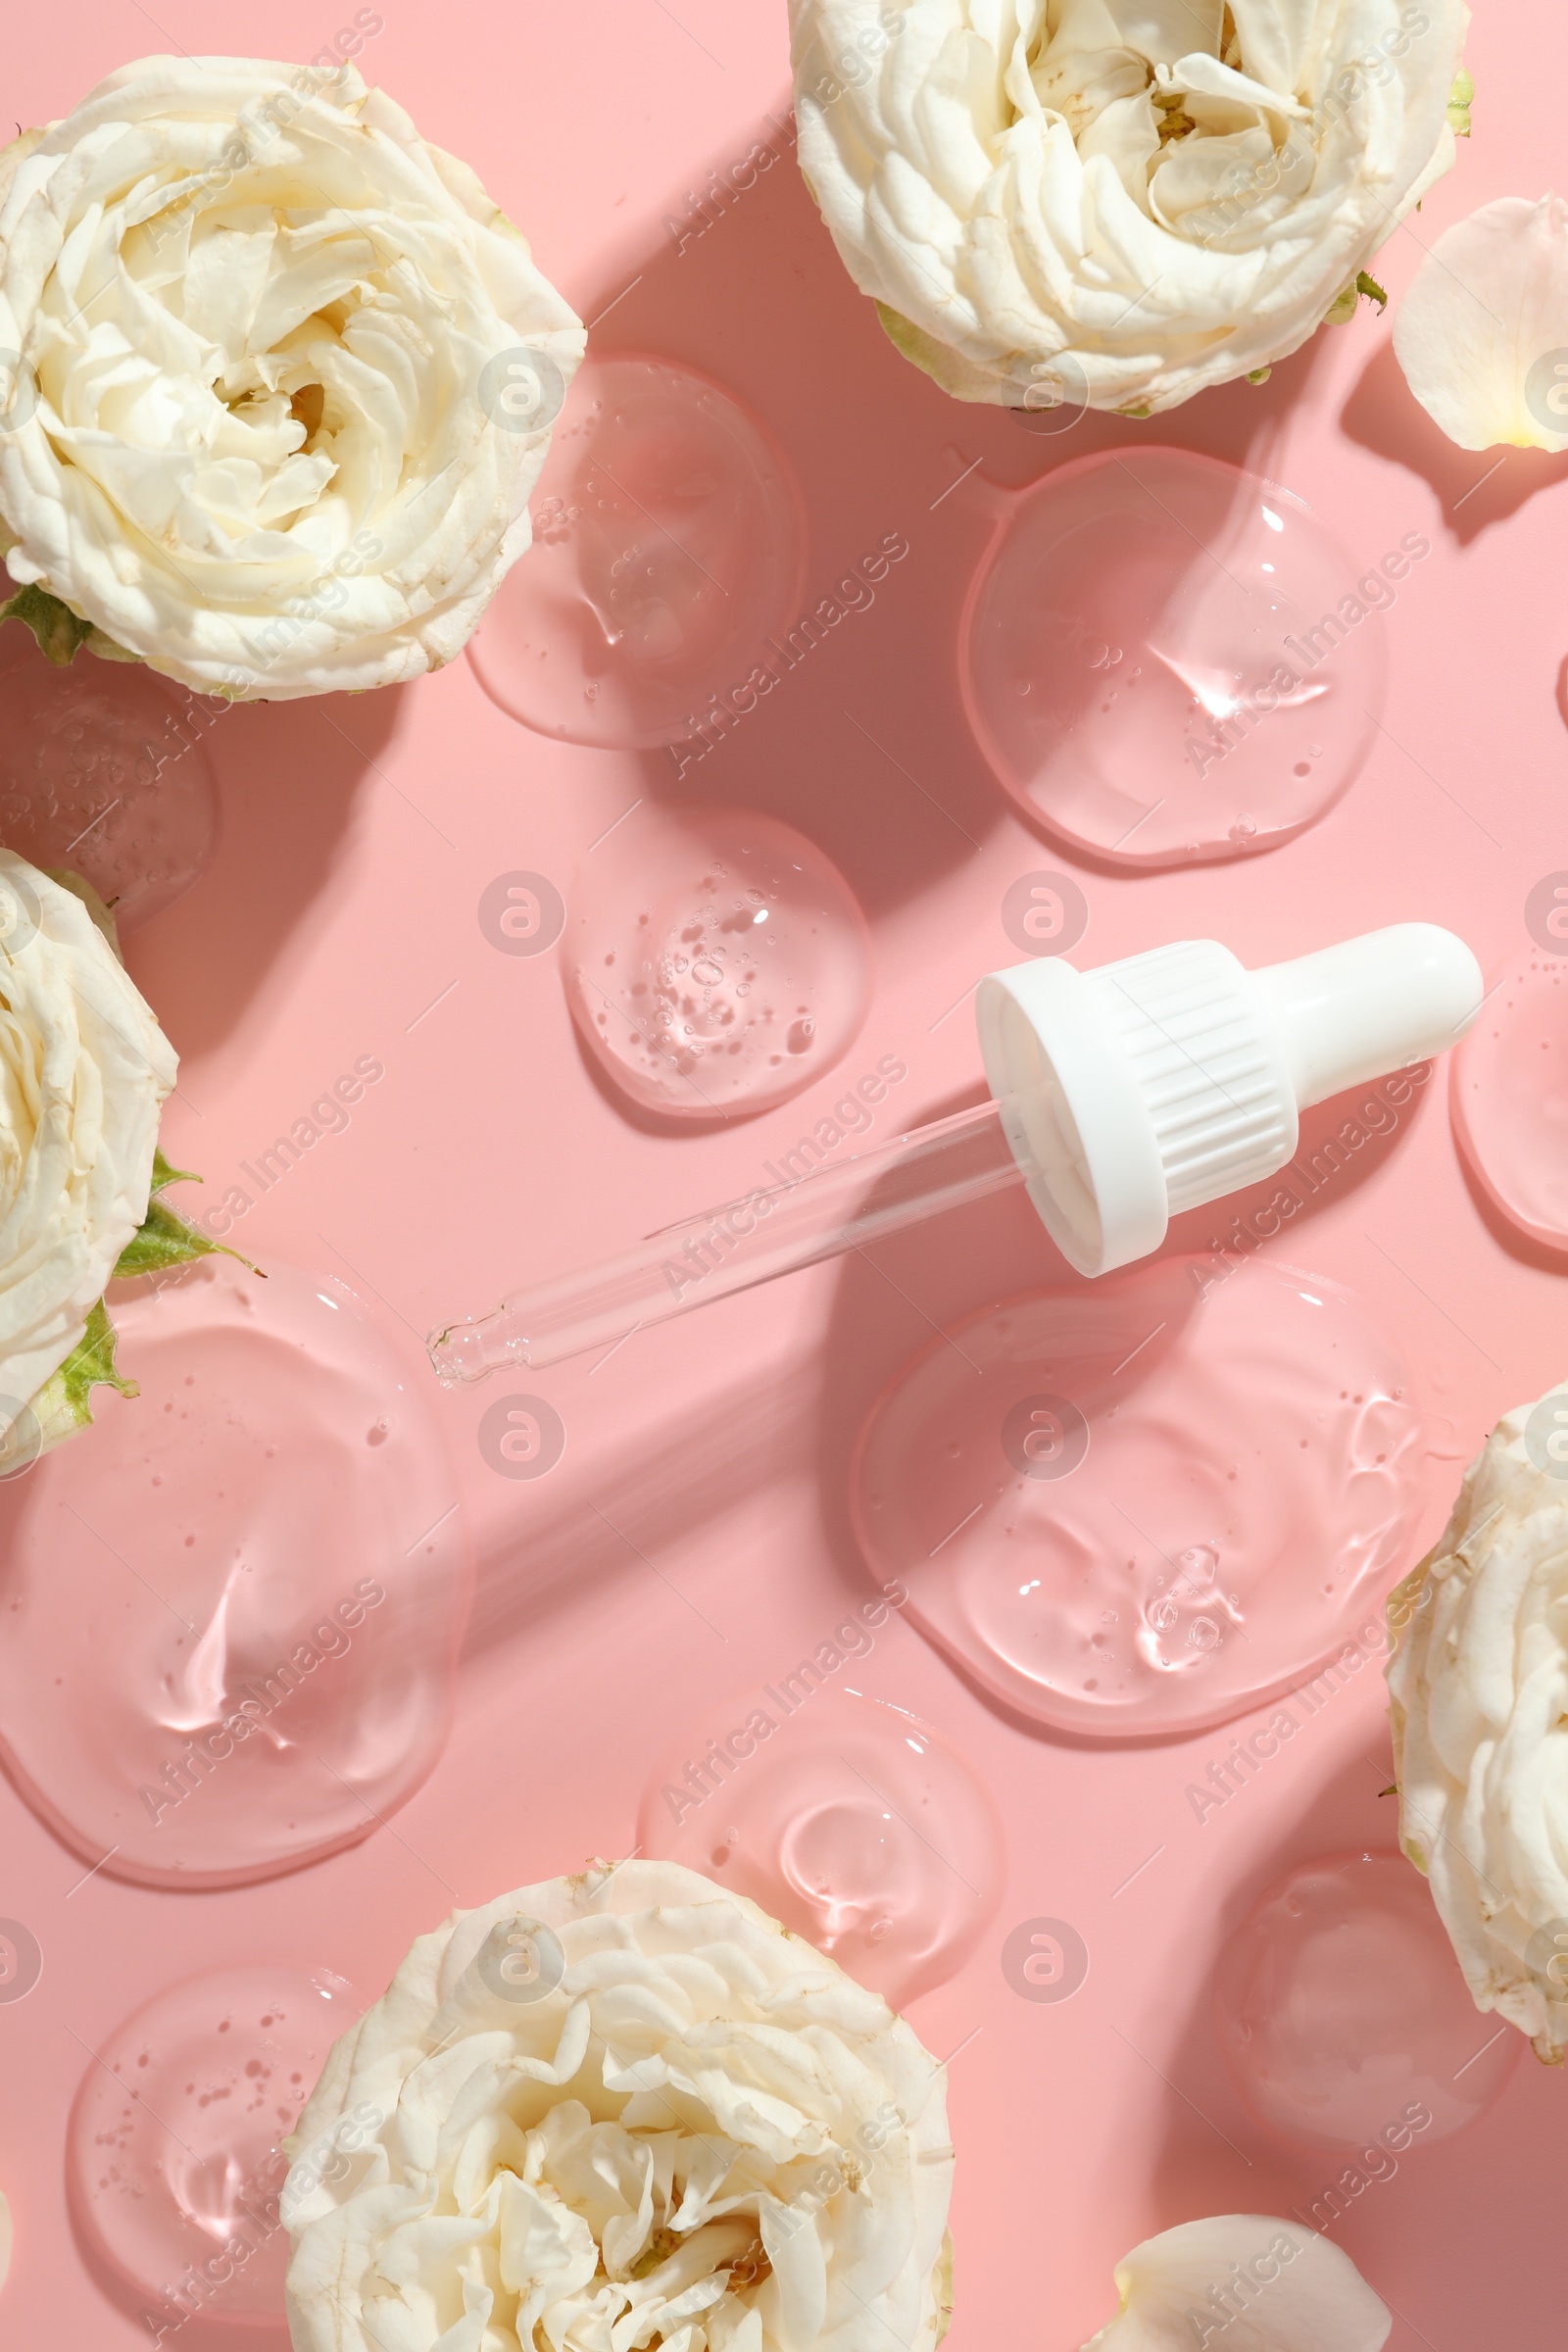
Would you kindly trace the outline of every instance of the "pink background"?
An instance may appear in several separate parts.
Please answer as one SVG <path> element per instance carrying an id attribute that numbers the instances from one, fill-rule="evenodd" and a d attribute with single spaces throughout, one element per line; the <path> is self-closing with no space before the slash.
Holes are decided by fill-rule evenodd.
<path id="1" fill-rule="evenodd" d="M 939 1019 L 983 969 L 1015 959 L 998 910 L 1017 875 L 1069 862 L 1019 821 L 968 739 L 956 690 L 955 623 L 988 530 L 982 500 L 938 497 L 971 460 L 1014 486 L 1071 455 L 1161 437 L 1277 474 L 1369 565 L 1412 528 L 1435 544 L 1385 619 L 1393 672 L 1384 738 L 1348 797 L 1302 840 L 1253 862 L 1119 879 L 1084 870 L 1094 962 L 1179 935 L 1217 936 L 1256 962 L 1407 916 L 1452 925 L 1494 976 L 1525 948 L 1525 894 L 1568 854 L 1563 818 L 1562 462 L 1516 451 L 1469 497 L 1494 460 L 1450 449 L 1408 397 L 1376 315 L 1321 335 L 1260 389 L 1230 387 L 1152 426 L 1091 420 L 1053 440 L 1013 416 L 954 406 L 896 357 L 841 270 L 788 159 L 681 252 L 668 225 L 709 168 L 740 159 L 788 90 L 783 0 L 605 0 L 593 10 L 391 0 L 361 63 L 526 226 L 542 265 L 610 348 L 648 349 L 709 368 L 772 427 L 805 485 L 815 594 L 891 529 L 912 548 L 877 597 L 681 789 L 770 809 L 814 837 L 844 870 L 873 924 L 877 979 L 869 1022 L 822 1102 L 886 1052 L 908 1061 L 901 1123 L 975 1096 L 978 1064 L 967 1012 Z M 628 1846 L 646 1775 L 674 1740 L 727 1724 L 729 1697 L 789 1669 L 863 1590 L 844 1508 L 844 1459 L 864 1406 L 938 1323 L 1060 1268 L 1017 1195 L 827 1267 L 529 1381 L 557 1405 L 569 1435 L 561 1467 L 534 1485 L 495 1476 L 474 1438 L 499 1384 L 435 1398 L 459 1474 L 480 1581 L 449 1753 L 391 1829 L 322 1866 L 238 1892 L 174 1897 L 91 1879 L 4 1788 L 0 1913 L 25 1921 L 45 1950 L 43 1982 L 0 2016 L 0 2176 L 18 2226 L 4 2339 L 120 2351 L 147 2335 L 88 2276 L 65 2218 L 66 2113 L 91 2049 L 150 1993 L 184 1974 L 258 1960 L 333 1968 L 369 1992 L 444 1911 Z M 166 1146 L 206 1174 L 208 1202 L 358 1054 L 378 1054 L 387 1078 L 243 1223 L 243 1246 L 341 1275 L 415 1366 L 423 1330 L 545 1271 L 606 1254 L 688 1208 L 743 1188 L 820 1114 L 813 1097 L 701 1138 L 640 1132 L 593 1082 L 571 1032 L 554 960 L 498 956 L 474 919 L 484 886 L 510 868 L 569 879 L 578 855 L 636 797 L 675 798 L 670 760 L 547 743 L 508 719 L 464 662 L 416 687 L 362 700 L 236 710 L 211 736 L 226 830 L 207 879 L 131 942 L 130 965 L 184 1057 Z M 1230 1734 L 1152 1749 L 1079 1747 L 1004 1718 L 896 1617 L 863 1666 L 863 1686 L 935 1721 L 1001 1794 L 1010 1849 L 1004 1905 L 968 1966 L 910 2015 L 953 2071 L 959 2352 L 1020 2342 L 1069 2352 L 1110 2315 L 1112 2261 L 1147 2232 L 1211 2210 L 1286 2211 L 1319 2193 L 1333 2165 L 1277 2149 L 1245 2117 L 1221 2071 L 1206 2015 L 1215 1949 L 1259 1889 L 1298 1857 L 1395 1840 L 1388 1737 L 1374 1675 L 1348 1689 L 1234 1801 L 1200 1825 L 1182 1794 Z M 1424 1542 L 1441 1528 L 1464 1458 L 1499 1412 L 1562 1377 L 1561 1270 L 1490 1223 L 1454 1156 L 1444 1079 L 1288 1235 L 1291 1257 L 1351 1286 L 1414 1364 L 1434 1423 Z M 1335 2233 L 1397 2311 L 1395 2352 L 1560 2345 L 1562 2083 L 1525 2056 L 1499 2105 L 1463 2137 L 1412 2150 Z M 57 117 L 114 65 L 167 46 L 311 58 L 337 29 L 326 0 L 190 0 L 17 9 L 7 32 L 7 118 Z M 1541 194 L 1561 145 L 1554 14 L 1502 0 L 1473 29 L 1477 136 L 1378 268 L 1396 300 L 1438 229 L 1494 194 Z M 998 1967 L 1007 1930 L 1039 1914 L 1071 1920 L 1093 1955 L 1084 1990 L 1059 2007 L 1020 2001 Z M 1172 1239 L 1202 1248 L 1216 1229 L 1199 1212 Z"/>

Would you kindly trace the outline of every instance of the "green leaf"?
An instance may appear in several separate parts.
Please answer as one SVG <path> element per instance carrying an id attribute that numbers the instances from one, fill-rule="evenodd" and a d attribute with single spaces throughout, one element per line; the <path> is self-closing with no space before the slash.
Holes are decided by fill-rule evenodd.
<path id="1" fill-rule="evenodd" d="M 1358 295 L 1375 302 L 1378 306 L 1380 313 L 1386 310 L 1389 299 L 1387 291 L 1363 270 L 1356 274 L 1355 289 Z"/>
<path id="2" fill-rule="evenodd" d="M 21 587 L 0 609 L 0 620 L 16 618 L 30 628 L 43 654 L 54 665 L 67 666 L 91 633 L 93 625 L 76 614 L 66 603 L 31 583 Z"/>

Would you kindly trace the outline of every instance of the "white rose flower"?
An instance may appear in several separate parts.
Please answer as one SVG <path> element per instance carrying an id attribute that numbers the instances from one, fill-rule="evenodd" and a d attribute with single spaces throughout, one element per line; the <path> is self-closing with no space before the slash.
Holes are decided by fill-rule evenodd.
<path id="1" fill-rule="evenodd" d="M 94 1382 L 114 1381 L 113 1339 L 100 1302 L 122 1253 L 148 1218 L 161 1106 L 175 1083 L 177 1058 L 82 899 L 10 852 L 0 851 L 0 1431 L 12 1440 L 0 1467 L 13 1467 L 86 1421 L 85 1391 Z"/>
<path id="2" fill-rule="evenodd" d="M 1468 15 L 1457 0 L 792 0 L 800 162 L 847 267 L 901 348 L 956 398 L 1011 406 L 1084 406 L 1141 416 L 1173 407 L 1203 387 L 1257 372 L 1301 345 L 1328 316 L 1348 317 L 1366 262 L 1454 155 L 1447 111 Z"/>
<path id="3" fill-rule="evenodd" d="M 64 659 L 83 637 L 96 651 L 134 655 L 197 691 L 278 700 L 410 679 L 459 654 L 497 585 L 531 538 L 526 501 L 544 459 L 552 415 L 583 350 L 583 329 L 466 167 L 421 140 L 405 114 L 348 66 L 336 72 L 245 60 L 157 57 L 119 70 L 61 122 L 27 133 L 0 158 L 0 368 L 10 372 L 0 433 L 0 540 L 13 580 L 35 592 L 21 607 Z"/>
<path id="4" fill-rule="evenodd" d="M 1534 204 L 1519 198 L 1497 199 L 1443 232 L 1422 262 L 1395 319 L 1394 348 L 1412 391 L 1446 434 L 1459 446 L 1477 451 L 1500 444 L 1559 451 L 1568 448 L 1568 204 L 1549 194 Z"/>
<path id="5" fill-rule="evenodd" d="M 1085 2352 L 1380 2352 L 1393 2327 L 1393 2316 L 1341 2249 L 1298 2224 L 1264 2216 L 1233 2215 L 1206 2218 L 1178 2226 L 1135 2247 L 1115 2269 L 1121 2307 L 1117 2316 L 1083 2348 Z"/>
<path id="6" fill-rule="evenodd" d="M 281 2210 L 295 2243 L 286 2298 L 297 2352 L 931 2352 L 945 2326 L 945 2231 L 952 2177 L 943 2069 L 882 2001 L 752 1904 L 674 1863 L 629 1862 L 519 1890 L 418 1938 L 384 1996 L 335 2048 L 295 2133 Z"/>
<path id="7" fill-rule="evenodd" d="M 1469 1469 L 1443 1540 L 1390 1599 L 1390 1621 L 1396 1646 L 1387 1669 L 1404 1851 L 1425 1875 L 1479 2009 L 1496 2012 L 1530 2035 L 1542 2060 L 1560 2065 L 1568 2038 L 1568 1387 L 1503 1417 Z"/>

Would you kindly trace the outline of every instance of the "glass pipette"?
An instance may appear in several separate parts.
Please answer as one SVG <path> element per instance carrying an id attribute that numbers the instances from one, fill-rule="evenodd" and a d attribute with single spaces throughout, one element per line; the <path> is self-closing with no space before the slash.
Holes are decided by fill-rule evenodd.
<path id="1" fill-rule="evenodd" d="M 488 1317 L 444 1327 L 427 1344 L 438 1376 L 451 1386 L 507 1366 L 537 1369 L 856 1247 L 1020 1181 L 1059 1249 L 1078 1272 L 1094 1277 L 1157 1250 L 1172 1216 L 1263 1178 L 1287 1164 L 1297 1149 L 1299 1110 L 1348 1088 L 1444 1052 L 1465 1033 L 1485 997 L 1479 964 L 1461 939 L 1433 925 L 1407 922 L 1250 973 L 1220 942 L 1181 941 L 1084 973 L 1053 956 L 984 977 L 975 996 L 979 1045 L 994 1100 L 801 1177 L 773 1183 L 657 1234 L 620 1259 L 514 1293 Z"/>
<path id="2" fill-rule="evenodd" d="M 631 1332 L 872 1241 L 953 1206 L 979 1200 L 1025 1178 L 1004 1131 L 1003 1105 L 993 1101 L 790 1180 L 764 1184 L 735 1200 L 650 1236 L 641 1247 L 607 1264 L 550 1280 L 509 1296 L 494 1313 L 433 1334 L 428 1347 L 437 1372 L 447 1384 L 477 1380 L 506 1365 L 536 1369 L 613 1343 Z"/>

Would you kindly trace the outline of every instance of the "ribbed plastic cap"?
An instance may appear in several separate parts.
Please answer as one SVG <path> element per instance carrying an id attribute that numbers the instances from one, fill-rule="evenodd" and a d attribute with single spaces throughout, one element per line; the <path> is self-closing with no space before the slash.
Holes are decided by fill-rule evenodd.
<path id="1" fill-rule="evenodd" d="M 987 1075 L 1035 1205 L 1063 1254 L 1084 1275 L 1104 1273 L 1157 1250 L 1172 1215 L 1256 1182 L 1288 1162 L 1297 1148 L 1299 1108 L 1373 1075 L 1424 1058 L 1457 1042 L 1481 1005 L 1483 986 L 1477 961 L 1462 941 L 1436 926 L 1406 923 L 1251 974 L 1217 941 L 1181 942 L 1081 973 L 1058 958 L 1042 958 L 981 981 L 976 1021 Z"/>

